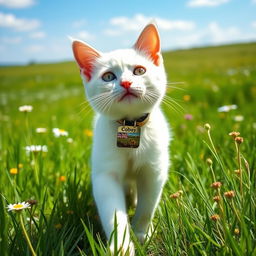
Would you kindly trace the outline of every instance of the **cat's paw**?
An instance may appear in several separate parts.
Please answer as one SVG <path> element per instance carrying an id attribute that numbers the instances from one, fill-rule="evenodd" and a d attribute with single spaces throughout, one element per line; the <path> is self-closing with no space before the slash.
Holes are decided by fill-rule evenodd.
<path id="1" fill-rule="evenodd" d="M 152 223 L 149 226 L 148 230 L 145 234 L 145 232 L 137 231 L 135 231 L 135 234 L 138 240 L 141 244 L 145 243 L 152 235 L 152 234 L 156 232 L 154 229 L 154 227 Z"/>
<path id="2" fill-rule="evenodd" d="M 143 232 L 136 232 L 135 234 L 139 242 L 142 244 L 145 242 L 146 238 L 146 234 Z"/>

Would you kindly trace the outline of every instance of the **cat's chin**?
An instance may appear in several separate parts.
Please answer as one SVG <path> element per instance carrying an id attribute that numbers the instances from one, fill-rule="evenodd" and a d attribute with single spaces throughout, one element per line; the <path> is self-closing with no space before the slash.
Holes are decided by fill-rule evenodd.
<path id="1" fill-rule="evenodd" d="M 126 94 L 122 95 L 118 101 L 119 102 L 133 103 L 131 102 L 135 100 L 139 97 L 135 94 L 130 92 L 128 93 L 124 93 Z"/>
<path id="2" fill-rule="evenodd" d="M 138 100 L 137 102 L 138 104 L 135 103 L 136 98 L 135 100 L 133 100 L 135 104 L 130 104 L 128 100 L 125 100 L 114 106 L 116 107 L 111 110 L 112 111 L 104 112 L 97 112 L 100 114 L 111 120 L 118 120 L 126 118 L 132 120 L 137 119 L 146 114 L 146 113 L 150 113 L 153 111 L 154 107 L 146 107 L 138 103 Z"/>

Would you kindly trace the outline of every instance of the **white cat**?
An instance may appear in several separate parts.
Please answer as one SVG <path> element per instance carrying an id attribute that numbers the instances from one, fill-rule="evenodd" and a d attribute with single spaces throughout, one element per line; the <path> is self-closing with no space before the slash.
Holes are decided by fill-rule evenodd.
<path id="1" fill-rule="evenodd" d="M 117 225 L 117 246 L 123 254 L 135 255 L 134 246 L 130 240 L 129 227 L 129 220 L 127 215 L 126 194 L 130 193 L 134 195 L 134 201 L 137 205 L 135 215 L 132 220 L 132 228 L 139 240 L 143 242 L 145 238 L 151 221 L 161 196 L 162 190 L 168 176 L 169 158 L 168 146 L 170 138 L 168 125 L 160 109 L 160 103 L 165 94 L 167 81 L 160 49 L 160 40 L 156 26 L 150 23 L 143 30 L 133 48 L 113 51 L 108 53 L 100 53 L 90 46 L 78 40 L 73 40 L 73 52 L 80 69 L 88 100 L 97 114 L 95 119 L 92 155 L 92 175 L 93 193 L 104 230 L 109 240 L 114 229 L 115 216 Z M 109 246 L 114 253 L 114 243 L 113 238 Z"/>

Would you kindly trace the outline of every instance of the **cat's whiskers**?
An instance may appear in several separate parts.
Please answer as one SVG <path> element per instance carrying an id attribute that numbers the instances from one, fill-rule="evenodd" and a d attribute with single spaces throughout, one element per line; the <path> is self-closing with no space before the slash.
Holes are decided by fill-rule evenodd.
<path id="1" fill-rule="evenodd" d="M 160 96 L 159 94 L 158 94 L 153 90 L 149 88 L 148 87 L 146 94 L 147 95 L 153 98 L 154 99 L 158 100 Z"/>
<path id="2" fill-rule="evenodd" d="M 93 111 L 89 103 L 90 102 L 83 102 L 88 104 L 86 106 L 82 106 L 81 110 L 77 113 L 75 114 L 79 117 L 80 121 L 79 119 L 79 124 L 83 122 L 88 115 Z"/>
<path id="3" fill-rule="evenodd" d="M 110 97 L 106 97 L 105 100 L 104 104 L 102 106 L 102 112 L 107 113 L 110 105 L 111 105 L 111 101 L 113 100 L 112 96 L 108 96 Z"/>
<path id="4" fill-rule="evenodd" d="M 96 99 L 94 99 L 93 104 L 95 108 L 101 111 L 102 111 L 103 108 L 106 103 L 106 96 L 104 97 L 100 97 Z"/>
<path id="5" fill-rule="evenodd" d="M 104 99 L 106 96 L 106 94 L 110 94 L 108 93 L 103 93 L 96 95 L 90 98 L 89 99 L 91 105 L 95 105 L 93 106 L 96 107 L 101 104 Z"/>
<path id="6" fill-rule="evenodd" d="M 167 82 L 167 85 L 172 85 L 172 84 L 176 85 L 180 84 L 185 85 L 187 83 L 185 82 Z"/>
<path id="7" fill-rule="evenodd" d="M 167 89 L 175 89 L 183 91 L 188 91 L 185 89 L 180 87 L 174 86 L 172 85 L 180 85 L 178 84 L 183 85 L 184 85 L 187 83 L 185 82 L 167 82 Z"/>
<path id="8" fill-rule="evenodd" d="M 76 113 L 80 118 L 81 114 L 81 113 L 85 111 L 87 112 L 86 113 L 86 116 L 91 110 L 90 105 L 88 101 L 84 101 L 78 105 L 78 108 L 80 108 L 80 110 L 78 110 L 78 113 Z M 89 108 L 89 111 L 87 111 L 86 110 L 88 110 Z"/>
<path id="9" fill-rule="evenodd" d="M 164 97 L 162 102 L 165 104 L 165 105 L 169 107 L 177 113 L 179 114 L 183 114 L 184 112 L 184 111 L 183 107 L 182 107 L 178 105 L 177 104 L 175 101 L 165 98 Z"/>
<path id="10" fill-rule="evenodd" d="M 139 96 L 140 98 L 140 95 L 144 94 L 143 93 L 143 89 L 141 87 L 137 86 L 136 87 L 132 87 L 130 91 L 135 94 Z"/>
<path id="11" fill-rule="evenodd" d="M 85 109 L 88 107 L 89 103 L 88 101 L 84 101 L 77 106 L 80 108 L 82 109 L 77 113 L 79 114 Z"/>
<path id="12" fill-rule="evenodd" d="M 83 111 L 87 110 L 86 111 L 84 115 L 85 116 L 86 116 L 92 111 L 91 104 L 94 104 L 96 108 L 97 107 L 101 109 L 102 109 L 102 106 L 100 105 L 106 104 L 108 105 L 107 99 L 109 98 L 108 102 L 109 101 L 111 100 L 111 92 L 107 91 L 109 92 L 104 92 L 100 94 L 94 96 L 90 98 L 90 103 L 89 101 L 85 101 L 80 104 L 81 105 L 79 106 L 84 105 L 86 106 L 84 107 L 79 111 L 78 115 L 80 115 Z"/>
<path id="13" fill-rule="evenodd" d="M 103 92 L 103 93 L 96 95 L 90 98 L 90 102 L 92 105 L 95 104 L 100 104 L 105 102 L 105 100 L 109 97 L 111 97 L 111 92 Z"/>
<path id="14" fill-rule="evenodd" d="M 184 108 L 172 98 L 170 96 L 166 95 L 165 95 L 162 100 L 162 102 L 168 106 L 168 107 L 172 108 L 175 112 L 180 114 L 184 113 Z M 154 99 L 157 100 L 159 98 L 159 94 L 158 96 L 154 91 L 149 89 L 147 92 L 148 96 L 149 96 Z"/>
<path id="15" fill-rule="evenodd" d="M 81 108 L 79 112 L 78 111 L 78 115 L 80 115 L 82 111 L 83 111 L 88 108 L 89 104 L 89 102 L 87 101 L 83 101 L 83 102 L 79 104 L 79 108 Z"/>
<path id="16" fill-rule="evenodd" d="M 150 105 L 154 105 L 159 99 L 159 95 L 158 95 L 153 91 L 149 89 L 148 89 L 144 96 L 145 101 L 149 103 Z"/>
<path id="17" fill-rule="evenodd" d="M 89 98 L 90 101 L 94 101 L 92 100 L 96 99 L 100 97 L 104 97 L 110 94 L 111 92 L 108 91 L 106 92 L 101 93 Z"/>
<path id="18" fill-rule="evenodd" d="M 87 117 L 87 116 L 91 111 L 92 113 L 92 109 L 90 105 L 89 104 L 79 112 L 79 115 L 83 113 L 81 112 L 86 112 L 84 113 L 83 114 L 83 118 Z"/>
<path id="19" fill-rule="evenodd" d="M 144 96 L 145 101 L 149 103 L 151 105 L 153 105 L 153 101 L 150 97 L 146 96 L 145 98 Z"/>
<path id="20" fill-rule="evenodd" d="M 109 113 L 111 108 L 113 104 L 116 100 L 115 96 L 114 98 L 113 96 L 109 101 L 107 106 L 106 107 L 106 113 Z"/>
<path id="21" fill-rule="evenodd" d="M 147 102 L 152 105 L 154 104 L 154 100 L 153 102 L 154 97 L 150 97 L 150 96 L 146 94 L 141 98 L 143 99 Z"/>
<path id="22" fill-rule="evenodd" d="M 115 94 L 113 94 L 110 92 L 106 92 L 99 95 L 97 95 L 90 99 L 91 103 L 98 109 L 102 112 L 109 112 L 111 106 L 115 100 Z"/>
<path id="23" fill-rule="evenodd" d="M 89 102 L 87 101 L 84 101 L 78 105 L 81 106 L 89 104 Z"/>
<path id="24" fill-rule="evenodd" d="M 178 107 L 182 110 L 185 111 L 185 109 L 176 101 L 179 101 L 173 98 L 168 95 L 165 95 L 164 98 L 165 98 L 172 102 Z"/>

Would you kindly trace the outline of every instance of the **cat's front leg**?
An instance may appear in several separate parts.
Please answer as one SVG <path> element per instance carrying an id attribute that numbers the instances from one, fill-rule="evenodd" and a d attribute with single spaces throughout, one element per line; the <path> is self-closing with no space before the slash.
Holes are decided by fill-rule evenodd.
<path id="1" fill-rule="evenodd" d="M 167 165 L 161 169 L 158 167 L 154 168 L 153 166 L 142 169 L 138 174 L 137 181 L 137 185 L 138 201 L 136 210 L 135 215 L 132 222 L 134 231 L 137 237 L 142 244 L 146 237 L 148 229 L 149 229 L 151 221 L 154 215 L 155 210 L 159 202 L 162 192 L 163 187 L 167 179 L 168 165 Z"/>
<path id="2" fill-rule="evenodd" d="M 110 251 L 114 254 L 115 250 L 121 250 L 121 255 L 125 255 L 134 256 L 134 247 L 130 240 L 129 230 L 128 219 L 126 212 L 126 208 L 124 191 L 121 177 L 118 173 L 107 171 L 102 171 L 93 174 L 92 180 L 93 186 L 93 192 L 102 224 L 108 239 L 110 238 L 115 228 L 117 233 L 117 248 L 115 248 L 115 243 L 114 239 L 115 235 L 114 234 L 110 243 Z M 116 222 L 116 228 L 115 225 L 115 220 Z"/>

